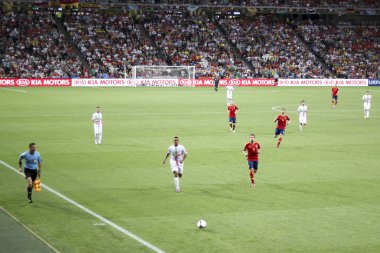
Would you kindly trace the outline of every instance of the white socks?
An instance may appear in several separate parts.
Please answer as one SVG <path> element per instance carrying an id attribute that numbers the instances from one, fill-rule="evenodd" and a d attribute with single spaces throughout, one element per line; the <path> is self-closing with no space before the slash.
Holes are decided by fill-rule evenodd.
<path id="1" fill-rule="evenodd" d="M 98 133 L 100 134 L 95 134 L 95 144 L 101 144 L 102 142 L 102 133 Z"/>
<path id="2" fill-rule="evenodd" d="M 364 112 L 365 116 L 365 118 L 369 118 L 369 110 L 365 110 Z"/>
<path id="3" fill-rule="evenodd" d="M 179 177 L 174 177 L 174 181 L 177 192 L 180 188 L 179 187 Z"/>
<path id="4" fill-rule="evenodd" d="M 98 136 L 98 144 L 101 144 L 102 142 L 102 133 L 99 133 Z"/>

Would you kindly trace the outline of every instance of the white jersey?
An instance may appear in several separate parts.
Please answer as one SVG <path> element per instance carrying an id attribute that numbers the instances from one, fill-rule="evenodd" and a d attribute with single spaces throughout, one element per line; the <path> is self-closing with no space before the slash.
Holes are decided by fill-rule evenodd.
<path id="1" fill-rule="evenodd" d="M 299 114 L 299 123 L 307 124 L 305 123 L 307 123 L 307 110 L 308 110 L 306 105 L 300 105 L 297 110 Z"/>
<path id="2" fill-rule="evenodd" d="M 96 126 L 97 125 L 101 126 L 103 125 L 102 118 L 102 113 L 95 112 L 92 116 L 92 120 Z"/>
<path id="3" fill-rule="evenodd" d="M 364 107 L 364 110 L 370 110 L 371 104 L 371 99 L 372 99 L 371 95 L 367 94 L 365 94 L 364 96 L 363 94 L 362 100 L 364 104 L 363 103 Z"/>
<path id="4" fill-rule="evenodd" d="M 179 146 L 175 146 L 173 145 L 169 146 L 168 151 L 171 155 L 171 160 L 174 161 L 178 162 L 182 161 L 184 155 L 188 153 L 187 152 L 184 146 L 179 144 L 177 145 Z"/>
<path id="5" fill-rule="evenodd" d="M 366 103 L 370 104 L 371 102 L 371 95 L 367 94 L 365 94 L 364 96 L 363 94 L 362 100 L 365 104 Z"/>

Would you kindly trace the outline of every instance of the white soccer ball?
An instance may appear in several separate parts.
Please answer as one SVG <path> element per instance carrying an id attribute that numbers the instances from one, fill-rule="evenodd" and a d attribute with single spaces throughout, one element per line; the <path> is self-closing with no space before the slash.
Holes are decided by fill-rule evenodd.
<path id="1" fill-rule="evenodd" d="M 200 220 L 197 222 L 197 226 L 199 229 L 203 229 L 207 227 L 207 224 L 205 220 Z"/>

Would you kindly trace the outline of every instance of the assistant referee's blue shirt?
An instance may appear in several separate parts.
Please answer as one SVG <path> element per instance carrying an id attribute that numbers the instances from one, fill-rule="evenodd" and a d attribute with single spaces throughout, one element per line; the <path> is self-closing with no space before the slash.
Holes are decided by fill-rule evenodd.
<path id="1" fill-rule="evenodd" d="M 34 170 L 38 168 L 38 164 L 42 162 L 41 156 L 40 156 L 39 152 L 35 151 L 34 154 L 30 154 L 30 152 L 28 151 L 26 151 L 20 155 L 19 158 L 20 159 L 24 159 L 25 161 L 25 163 L 24 168 L 28 168 L 29 169 Z"/>

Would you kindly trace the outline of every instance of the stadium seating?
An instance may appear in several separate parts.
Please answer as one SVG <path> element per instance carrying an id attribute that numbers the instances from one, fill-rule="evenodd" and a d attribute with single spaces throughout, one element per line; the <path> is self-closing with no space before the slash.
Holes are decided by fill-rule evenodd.
<path id="1" fill-rule="evenodd" d="M 26 13 L 0 13 L 0 56 L 1 61 L 0 68 L 0 76 L 7 77 L 27 77 L 31 78 L 44 77 L 74 77 L 82 75 L 82 65 L 80 60 L 73 52 L 65 40 L 63 35 L 59 33 L 54 20 L 49 13 L 40 13 L 36 14 Z"/>
<path id="2" fill-rule="evenodd" d="M 281 77 L 298 78 L 315 78 L 329 76 L 329 73 L 295 34 L 286 22 L 272 20 L 264 16 L 259 16 L 252 18 L 230 18 L 220 19 L 219 22 L 228 32 L 231 40 L 242 53 L 245 58 L 250 61 L 254 68 L 254 75 L 258 77 L 272 77 L 276 71 Z"/>
<path id="3" fill-rule="evenodd" d="M 321 25 L 316 25 L 310 24 L 308 25 L 302 25 L 298 26 L 298 30 L 307 42 L 312 46 L 313 50 L 319 54 L 339 77 L 358 78 L 379 78 L 380 76 L 379 58 L 380 52 L 380 27 L 366 27 Z"/>
<path id="4" fill-rule="evenodd" d="M 200 16 L 192 17 L 184 12 L 178 15 L 166 13 L 162 15 L 157 14 L 145 16 L 143 21 L 145 28 L 149 31 L 149 35 L 153 38 L 158 47 L 169 57 L 174 65 L 187 65 L 196 66 L 197 70 L 197 77 L 212 77 L 216 73 L 223 76 L 245 76 L 250 75 L 250 68 L 244 65 L 240 58 L 235 55 L 223 36 L 209 17 Z"/>
<path id="5" fill-rule="evenodd" d="M 216 18 L 195 12 L 162 10 L 157 12 L 143 12 L 135 19 L 126 11 L 114 14 L 89 13 L 64 15 L 63 23 L 68 35 L 62 32 L 51 13 L 45 12 L 13 12 L 5 14 L 0 11 L 0 77 L 89 77 L 114 78 L 131 77 L 131 68 L 135 65 L 189 65 L 197 67 L 196 77 L 210 77 L 216 75 L 235 77 L 273 77 L 276 71 L 281 78 L 320 78 L 329 77 L 362 78 L 379 78 L 380 33 L 379 26 L 353 26 L 349 24 L 331 25 L 308 21 L 301 21 L 290 24 L 273 15 L 256 15 L 252 17 L 230 16 L 220 16 Z M 287 5 L 290 1 L 278 1 L 262 0 L 258 1 L 220 0 L 206 3 L 245 5 L 254 4 L 270 4 Z M 376 6 L 378 2 L 369 0 L 360 2 L 344 0 L 347 5 L 352 3 Z M 72 50 L 70 40 L 77 46 L 85 65 L 90 64 L 90 71 L 84 67 L 76 50 Z M 330 0 L 320 0 L 313 3 L 320 5 L 330 4 Z M 306 4 L 308 0 L 297 0 L 291 4 Z M 168 0 L 161 2 L 170 3 L 177 2 Z"/>
<path id="6" fill-rule="evenodd" d="M 158 54 L 146 38 L 143 37 L 140 30 L 131 18 L 127 15 L 122 14 L 116 15 L 93 14 L 89 15 L 73 15 L 65 17 L 64 25 L 74 41 L 91 66 L 91 77 L 106 77 L 115 78 L 124 77 L 124 72 L 130 77 L 131 67 L 135 65 L 166 65 L 165 61 L 159 58 Z"/>

